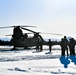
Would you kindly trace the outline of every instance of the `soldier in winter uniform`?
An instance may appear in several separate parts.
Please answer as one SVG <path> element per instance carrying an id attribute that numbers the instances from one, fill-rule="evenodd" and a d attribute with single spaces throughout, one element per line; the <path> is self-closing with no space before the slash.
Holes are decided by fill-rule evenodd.
<path id="1" fill-rule="evenodd" d="M 62 56 L 65 55 L 65 51 L 67 51 L 67 56 L 68 54 L 68 39 L 67 41 L 66 36 L 63 36 L 65 37 L 61 39 L 61 54 Z"/>
<path id="2" fill-rule="evenodd" d="M 69 43 L 70 55 L 75 55 L 75 42 L 74 38 L 71 38 Z"/>

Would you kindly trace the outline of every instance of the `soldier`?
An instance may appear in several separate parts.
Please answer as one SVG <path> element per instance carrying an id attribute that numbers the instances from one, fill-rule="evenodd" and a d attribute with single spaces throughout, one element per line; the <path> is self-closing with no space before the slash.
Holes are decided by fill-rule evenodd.
<path id="1" fill-rule="evenodd" d="M 39 38 L 36 44 L 36 51 L 39 51 Z"/>
<path id="2" fill-rule="evenodd" d="M 43 51 L 43 45 L 41 40 L 40 43 L 40 51 Z"/>
<path id="3" fill-rule="evenodd" d="M 50 52 L 51 52 L 52 43 L 53 42 L 49 39 L 48 43 Z"/>
<path id="4" fill-rule="evenodd" d="M 75 55 L 75 42 L 74 38 L 71 38 L 69 43 L 70 55 Z"/>
<path id="5" fill-rule="evenodd" d="M 63 46 L 63 37 L 61 40 L 61 54 L 62 56 L 65 55 L 65 50 Z"/>
<path id="6" fill-rule="evenodd" d="M 62 53 L 61 54 L 62 56 L 65 55 L 65 51 L 67 51 L 67 56 L 68 54 L 68 39 L 67 41 L 66 36 L 63 36 L 65 37 L 61 39 L 61 47 Z"/>

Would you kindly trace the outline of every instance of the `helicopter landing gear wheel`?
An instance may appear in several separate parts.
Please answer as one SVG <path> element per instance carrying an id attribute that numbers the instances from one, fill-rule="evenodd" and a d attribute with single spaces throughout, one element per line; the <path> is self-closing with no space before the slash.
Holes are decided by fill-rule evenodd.
<path id="1" fill-rule="evenodd" d="M 16 47 L 14 47 L 10 50 L 16 50 Z"/>
<path id="2" fill-rule="evenodd" d="M 24 49 L 28 49 L 27 45 L 25 48 L 24 46 Z"/>

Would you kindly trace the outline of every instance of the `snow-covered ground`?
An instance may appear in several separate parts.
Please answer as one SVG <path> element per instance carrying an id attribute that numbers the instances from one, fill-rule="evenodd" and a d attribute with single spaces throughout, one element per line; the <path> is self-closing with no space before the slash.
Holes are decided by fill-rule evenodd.
<path id="1" fill-rule="evenodd" d="M 47 53 L 49 52 L 48 48 L 43 48 L 45 49 L 41 52 L 36 52 L 36 51 L 35 49 L 27 50 L 11 50 L 6 48 L 4 49 L 1 48 L 0 51 L 0 75 L 76 75 L 76 57 L 72 56 L 68 56 L 67 58 L 67 56 L 63 57 L 61 57 L 61 52 L 60 47 L 56 47 L 56 46 L 52 49 L 52 53 Z"/>

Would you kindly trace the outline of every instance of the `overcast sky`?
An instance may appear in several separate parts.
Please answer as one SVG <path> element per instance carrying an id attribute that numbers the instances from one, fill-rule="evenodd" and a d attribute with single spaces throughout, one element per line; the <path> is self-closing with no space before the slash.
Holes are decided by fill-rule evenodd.
<path id="1" fill-rule="evenodd" d="M 76 38 L 76 0 L 0 0 L 0 26 L 4 26 L 17 25 L 23 25 L 21 24 L 28 25 L 34 25 L 38 27 L 36 28 L 30 28 L 35 30 L 38 31 L 44 32 L 57 33 L 62 34 L 67 36 L 71 36 L 75 38 Z M 10 29 L 1 29 L 0 32 L 0 37 L 5 37 L 6 34 L 11 34 L 12 32 L 12 28 Z M 58 36 L 53 36 L 49 35 L 50 39 L 52 37 L 60 37 Z M 47 35 L 44 36 L 47 37 Z"/>

